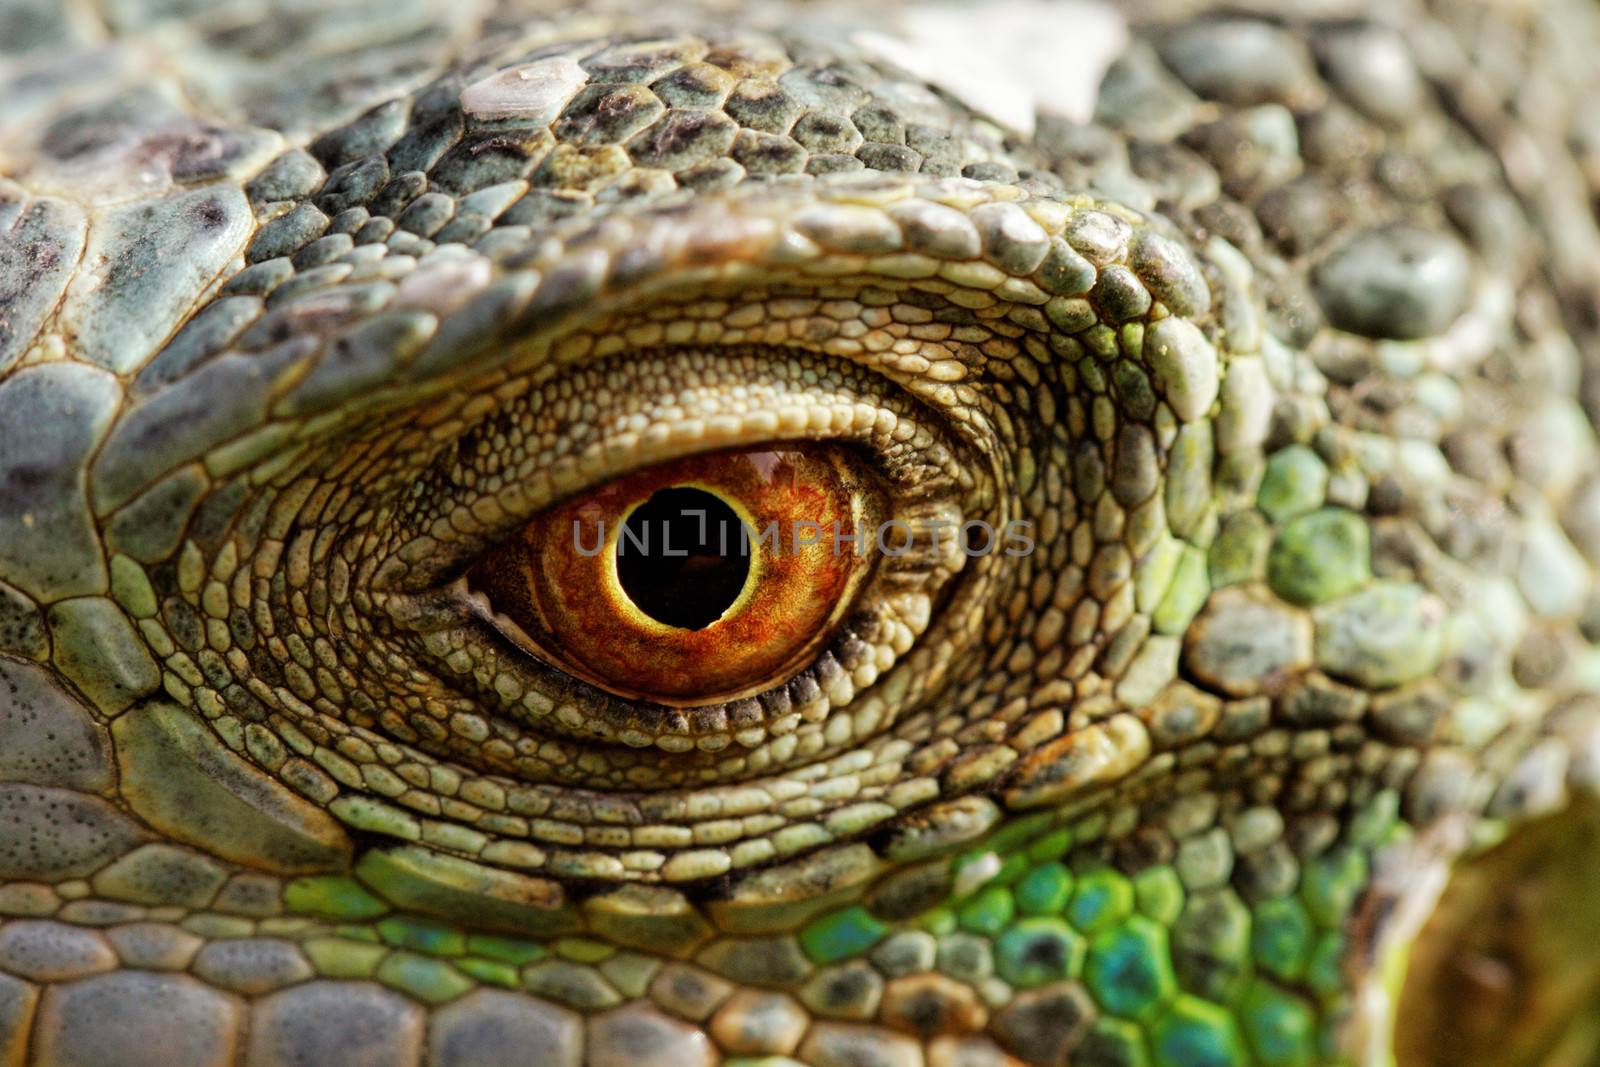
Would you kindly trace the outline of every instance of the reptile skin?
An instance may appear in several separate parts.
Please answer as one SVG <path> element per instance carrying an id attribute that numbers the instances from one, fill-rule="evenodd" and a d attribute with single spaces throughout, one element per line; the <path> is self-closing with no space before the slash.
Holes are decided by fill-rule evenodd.
<path id="1" fill-rule="evenodd" d="M 566 11 L 521 0 L 0 0 L 0 1067 L 812 1064 L 821 1067 L 1595 1064 L 1600 1061 L 1600 451 L 1599 10 L 1592 2 L 1198 4 L 1194 2 L 760 6 L 613 3 Z M 462 572 L 548 508 L 666 460 L 770 443 L 846 445 L 881 469 L 897 515 L 1028 523 L 1034 550 L 884 565 L 817 652 L 756 697 L 669 707 L 611 695 L 503 641 L 450 590 Z"/>

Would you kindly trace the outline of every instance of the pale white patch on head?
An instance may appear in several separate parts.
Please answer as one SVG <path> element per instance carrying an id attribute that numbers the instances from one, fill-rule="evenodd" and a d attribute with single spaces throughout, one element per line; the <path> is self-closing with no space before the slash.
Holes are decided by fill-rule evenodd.
<path id="1" fill-rule="evenodd" d="M 969 3 L 935 0 L 905 9 L 890 24 L 895 32 L 862 31 L 853 38 L 860 47 L 919 76 L 1014 134 L 1032 136 L 1037 112 L 1056 114 L 1081 123 L 1092 120 L 1098 88 L 1107 69 L 1128 44 L 1128 29 L 1122 14 L 1106 3 L 1090 0 L 1000 0 L 978 8 Z"/>
<path id="2" fill-rule="evenodd" d="M 551 123 L 566 105 L 588 82 L 588 74 L 570 56 L 558 56 L 501 71 L 467 86 L 461 93 L 461 106 L 467 114 L 482 120 L 515 119 L 538 125 Z"/>

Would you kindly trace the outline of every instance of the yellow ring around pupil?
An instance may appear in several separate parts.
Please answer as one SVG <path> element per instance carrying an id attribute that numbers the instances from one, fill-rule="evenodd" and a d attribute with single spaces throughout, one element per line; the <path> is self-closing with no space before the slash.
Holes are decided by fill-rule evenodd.
<path id="1" fill-rule="evenodd" d="M 718 617 L 702 629 L 708 628 L 739 613 L 748 605 L 766 569 L 764 556 L 757 548 L 759 541 L 755 534 L 759 527 L 754 517 L 745 505 L 714 486 L 697 480 L 688 480 L 671 485 L 653 488 L 649 494 L 631 504 L 607 532 L 605 548 L 605 577 L 610 597 L 618 609 L 635 625 L 646 631 L 666 636 L 691 632 L 689 628 L 664 623 L 641 609 L 623 586 L 618 569 L 618 547 L 623 530 L 636 511 L 650 501 L 656 493 L 671 489 L 693 489 L 706 493 L 730 508 L 741 522 L 751 547 L 745 579 L 738 593 Z"/>

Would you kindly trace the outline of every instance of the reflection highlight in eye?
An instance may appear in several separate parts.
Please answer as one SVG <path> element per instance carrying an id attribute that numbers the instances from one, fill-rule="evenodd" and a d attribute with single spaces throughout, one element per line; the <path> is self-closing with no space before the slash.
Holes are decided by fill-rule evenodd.
<path id="1" fill-rule="evenodd" d="M 538 656 L 616 695 L 681 706 L 737 699 L 762 692 L 802 667 L 831 635 L 876 563 L 874 536 L 885 510 L 885 496 L 875 477 L 849 448 L 836 445 L 811 444 L 714 453 L 672 461 L 624 477 L 540 514 L 468 571 L 468 587 L 484 595 L 497 615 L 515 624 Z"/>

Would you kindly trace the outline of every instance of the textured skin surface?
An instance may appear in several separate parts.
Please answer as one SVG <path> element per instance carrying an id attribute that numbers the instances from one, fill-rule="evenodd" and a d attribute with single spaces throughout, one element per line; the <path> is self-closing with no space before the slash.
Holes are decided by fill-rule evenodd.
<path id="1" fill-rule="evenodd" d="M 884 13 L 897 48 L 860 31 L 861 11 L 767 8 L 647 15 L 415 0 L 380 5 L 0 2 L 0 1065 L 25 1064 L 882 1064 L 1576 1063 L 1597 1054 L 1594 788 L 1600 780 L 1600 456 L 1595 438 L 1600 176 L 1591 4 L 1308 8 L 1214 16 L 1187 3 L 1134 5 L 1112 53 L 1089 51 L 1104 10 L 1049 6 Z M 1030 521 L 1038 547 L 1025 557 L 929 551 L 879 573 L 817 661 L 759 698 L 673 710 L 611 698 L 500 643 L 443 589 L 471 562 L 549 505 L 659 460 L 776 440 L 849 441 L 881 469 L 896 516 Z M 1106 73 L 1095 104 L 1039 94 L 1037 117 L 940 73 L 952 52 L 992 57 L 977 86 L 1037 74 L 1009 57 L 1041 42 Z"/>

